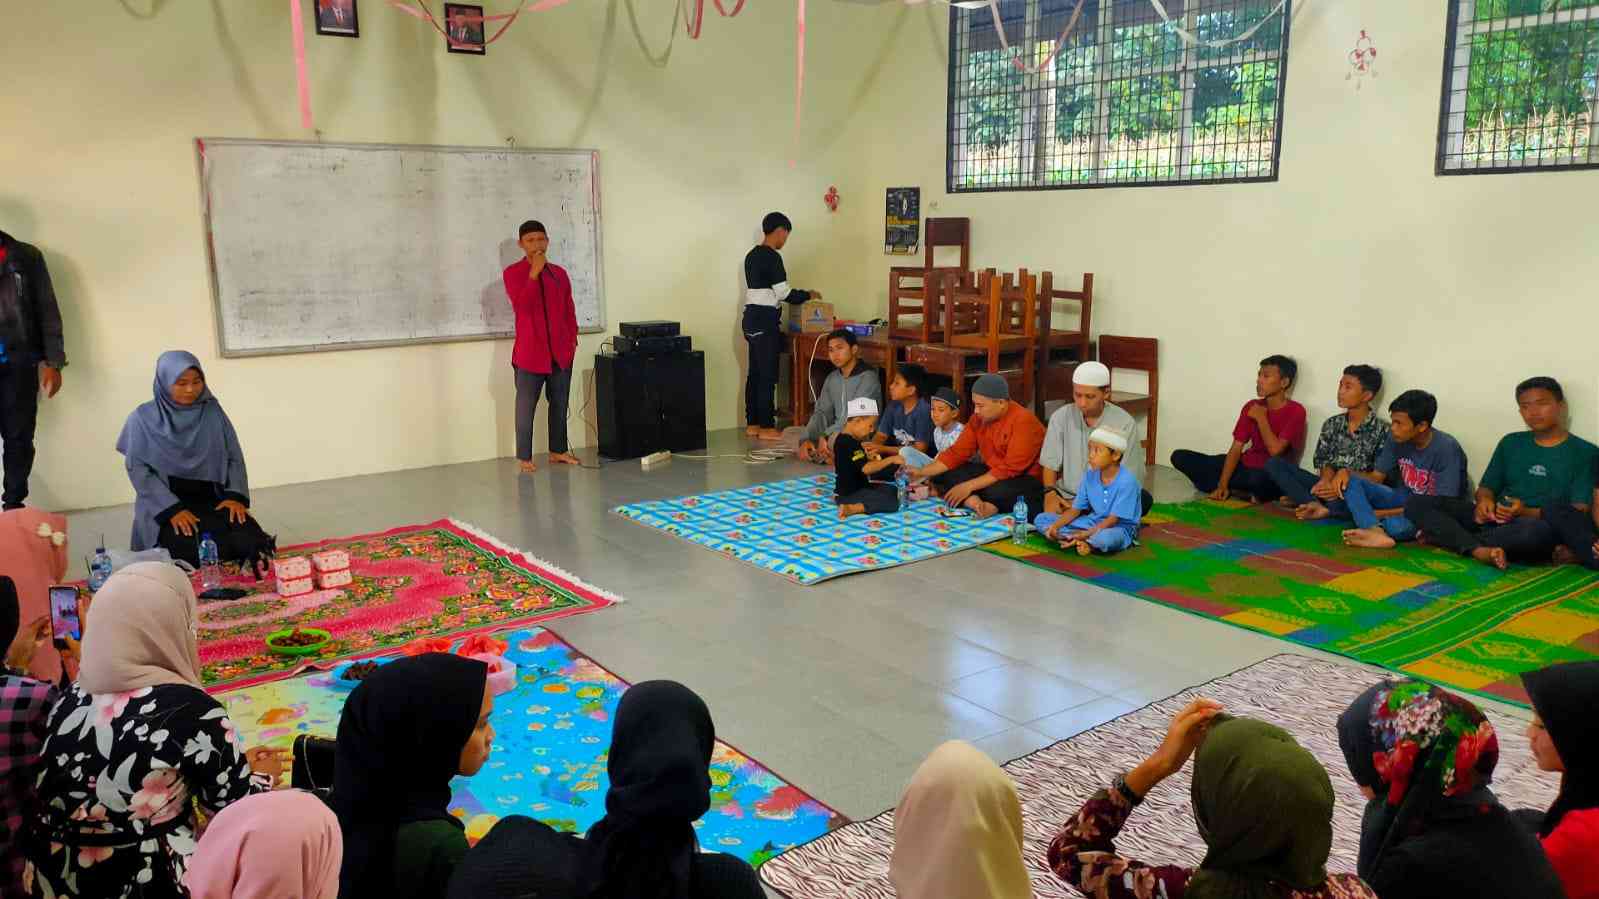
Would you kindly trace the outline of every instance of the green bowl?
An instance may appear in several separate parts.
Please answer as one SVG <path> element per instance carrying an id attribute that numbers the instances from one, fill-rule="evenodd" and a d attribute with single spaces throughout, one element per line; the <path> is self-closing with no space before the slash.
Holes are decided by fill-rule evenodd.
<path id="1" fill-rule="evenodd" d="M 291 656 L 303 656 L 315 654 L 328 644 L 331 639 L 331 634 L 324 630 L 313 628 L 300 628 L 301 633 L 309 634 L 321 637 L 317 642 L 299 646 L 278 646 L 275 641 L 288 636 L 293 633 L 293 628 L 271 633 L 265 639 L 267 647 L 272 651 L 279 654 Z"/>

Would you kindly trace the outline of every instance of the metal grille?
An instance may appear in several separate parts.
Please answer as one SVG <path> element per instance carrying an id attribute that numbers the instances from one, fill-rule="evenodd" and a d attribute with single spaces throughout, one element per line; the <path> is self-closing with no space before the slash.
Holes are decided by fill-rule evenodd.
<path id="1" fill-rule="evenodd" d="M 1276 180 L 1291 4 L 1274 16 L 1278 0 L 1163 0 L 1172 24 L 1165 23 L 1148 0 L 1081 0 L 1082 12 L 1057 57 L 1038 72 L 1078 7 L 1078 0 L 1000 0 L 1006 50 L 989 9 L 951 11 L 947 187 L 950 192 L 1103 187 Z M 1198 38 L 1199 43 L 1184 41 L 1177 27 Z M 1261 24 L 1247 40 L 1235 40 Z"/>
<path id="2" fill-rule="evenodd" d="M 1562 170 L 1599 167 L 1599 40 L 1599 0 L 1451 0 L 1437 163 L 1438 174 L 1464 174 Z"/>

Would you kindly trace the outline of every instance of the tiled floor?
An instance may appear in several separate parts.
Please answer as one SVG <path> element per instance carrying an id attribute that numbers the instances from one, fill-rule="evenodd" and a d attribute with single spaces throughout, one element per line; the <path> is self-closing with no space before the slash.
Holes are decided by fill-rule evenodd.
<path id="1" fill-rule="evenodd" d="M 635 460 L 589 470 L 544 468 L 532 477 L 519 476 L 514 461 L 500 460 L 259 490 L 254 508 L 283 544 L 358 533 L 452 515 L 628 598 L 623 606 L 556 622 L 552 629 L 626 679 L 672 678 L 685 682 L 706 697 L 722 736 L 852 818 L 868 816 L 894 804 L 917 763 L 940 741 L 968 739 L 1004 762 L 1164 696 L 1294 647 L 1282 642 L 1113 593 L 978 551 L 804 587 L 608 514 L 616 504 L 722 489 L 818 471 L 796 461 L 754 466 L 730 458 L 707 462 L 676 459 L 646 473 Z M 71 514 L 71 533 L 80 556 L 101 532 L 125 542 L 132 509 L 120 507 Z M 1152 479 L 1157 499 L 1191 496 L 1185 480 L 1167 468 Z M 740 452 L 741 433 L 713 434 L 713 453 Z"/>

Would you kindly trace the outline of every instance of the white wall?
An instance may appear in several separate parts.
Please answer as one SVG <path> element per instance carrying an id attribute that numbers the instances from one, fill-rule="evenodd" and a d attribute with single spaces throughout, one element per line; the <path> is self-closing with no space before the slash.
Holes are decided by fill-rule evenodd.
<path id="1" fill-rule="evenodd" d="M 883 29 L 897 29 L 893 77 L 881 79 L 841 140 L 861 149 L 839 184 L 849 204 L 846 241 L 858 250 L 845 281 L 872 285 L 859 310 L 886 308 L 886 269 L 896 261 L 881 254 L 882 196 L 887 186 L 922 185 L 924 214 L 972 217 L 975 265 L 1096 274 L 1095 332 L 1160 338 L 1162 365 L 1161 457 L 1180 446 L 1222 452 L 1239 405 L 1252 391 L 1256 361 L 1270 352 L 1288 352 L 1302 364 L 1297 398 L 1310 408 L 1313 428 L 1335 409 L 1335 385 L 1345 364 L 1368 361 L 1385 369 L 1387 399 L 1412 386 L 1431 390 L 1440 397 L 1440 427 L 1461 437 L 1479 474 L 1500 434 L 1521 427 L 1511 394 L 1518 379 L 1539 373 L 1555 376 L 1567 387 L 1576 431 L 1599 439 L 1599 386 L 1592 361 L 1599 320 L 1599 171 L 1439 178 L 1433 174 L 1447 6 L 1443 0 L 1294 0 L 1300 9 L 1291 34 L 1280 181 L 1260 184 L 947 195 L 944 191 L 947 19 L 929 9 L 926 23 L 879 10 Z M 1358 90 L 1346 79 L 1347 56 L 1362 28 L 1379 47 L 1378 75 Z"/>
<path id="2" fill-rule="evenodd" d="M 63 304 L 70 364 L 63 393 L 42 409 L 33 501 L 46 507 L 75 508 L 127 501 L 132 495 L 113 445 L 127 411 L 150 396 L 155 357 L 169 347 L 189 348 L 205 361 L 213 389 L 238 425 L 256 486 L 511 455 L 515 448 L 508 340 L 230 360 L 217 357 L 192 145 L 195 136 L 314 139 L 299 129 L 287 9 L 282 0 L 127 0 L 119 3 L 7 3 L 0 41 L 6 84 L 0 96 L 0 229 L 43 248 Z M 743 253 L 758 239 L 761 214 L 784 208 L 799 225 L 788 255 L 797 282 L 837 288 L 821 272 L 831 226 L 821 200 L 833 168 L 826 161 L 878 44 L 852 24 L 871 21 L 872 11 L 847 4 L 812 3 L 812 40 L 830 55 L 811 64 L 804 139 L 792 138 L 794 26 L 791 6 L 754 2 L 736 20 L 719 19 L 710 4 L 701 41 L 671 36 L 673 4 L 665 0 L 583 0 L 524 18 L 482 58 L 448 53 L 432 29 L 376 0 L 364 0 L 360 39 L 307 36 L 316 123 L 324 140 L 500 146 L 593 147 L 601 151 L 607 320 L 678 318 L 706 354 L 709 426 L 742 423 L 738 287 Z M 580 384 L 603 335 L 584 336 L 580 350 Z M 571 437 L 580 446 L 593 441 L 574 413 Z M 657 58 L 672 48 L 665 66 L 653 65 L 639 41 Z M 535 446 L 544 450 L 542 413 Z"/>

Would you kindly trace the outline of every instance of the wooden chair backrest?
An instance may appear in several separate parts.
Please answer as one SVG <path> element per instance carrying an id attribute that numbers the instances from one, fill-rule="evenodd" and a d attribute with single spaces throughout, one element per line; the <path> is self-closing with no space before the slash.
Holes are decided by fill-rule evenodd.
<path id="1" fill-rule="evenodd" d="M 943 322 L 946 344 L 957 335 L 978 334 L 984 332 L 988 324 L 989 293 L 999 285 L 993 270 L 979 273 L 968 272 L 945 272 L 940 278 L 941 285 L 938 289 L 944 304 Z"/>
<path id="2" fill-rule="evenodd" d="M 1099 361 L 1112 369 L 1118 368 L 1141 371 L 1152 374 L 1158 371 L 1158 339 L 1148 338 L 1101 335 L 1098 342 Z"/>
<path id="3" fill-rule="evenodd" d="M 940 247 L 958 247 L 960 251 L 959 269 L 963 271 L 970 269 L 970 219 L 965 217 L 926 218 L 924 239 L 925 261 L 924 268 L 931 269 L 938 268 L 935 258 L 935 250 Z"/>
<path id="4" fill-rule="evenodd" d="M 1075 332 L 1087 337 L 1091 332 L 1091 314 L 1093 299 L 1094 273 L 1084 273 L 1082 287 L 1076 290 L 1056 287 L 1053 272 L 1044 272 L 1040 278 L 1039 296 L 1040 308 L 1040 324 L 1048 323 L 1048 331 L 1054 331 L 1055 311 L 1075 305 L 1077 309 L 1076 321 L 1061 329 Z"/>

